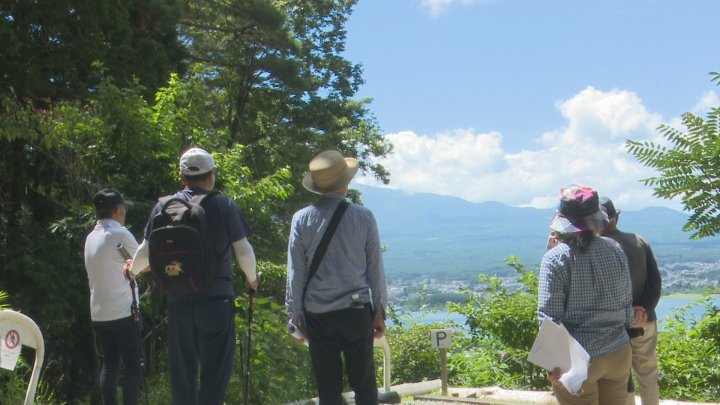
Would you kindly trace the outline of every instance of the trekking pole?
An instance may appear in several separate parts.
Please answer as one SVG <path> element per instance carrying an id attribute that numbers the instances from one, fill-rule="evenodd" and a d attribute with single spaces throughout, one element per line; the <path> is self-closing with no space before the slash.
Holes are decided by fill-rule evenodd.
<path id="1" fill-rule="evenodd" d="M 251 349 L 251 343 L 252 329 L 254 302 L 255 290 L 249 288 L 248 295 L 248 326 L 247 347 L 246 360 L 245 375 L 246 379 L 245 384 L 244 401 L 244 405 L 249 405 L 250 380 L 251 374 L 250 375 Z"/>
<path id="2" fill-rule="evenodd" d="M 136 323 L 139 341 L 140 361 L 140 365 L 143 372 L 143 381 L 145 400 L 146 404 L 148 404 L 148 396 L 145 376 L 146 372 L 145 356 L 142 344 L 142 335 L 140 325 L 140 313 L 137 301 L 136 290 L 136 282 L 134 276 L 130 275 L 129 280 L 132 294 L 131 315 Z M 133 258 L 125 248 L 122 243 L 118 243 L 117 248 L 125 260 L 130 260 Z"/>

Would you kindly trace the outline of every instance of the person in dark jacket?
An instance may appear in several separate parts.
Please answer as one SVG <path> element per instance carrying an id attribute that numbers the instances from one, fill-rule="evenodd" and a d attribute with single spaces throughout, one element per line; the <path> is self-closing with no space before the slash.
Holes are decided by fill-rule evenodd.
<path id="1" fill-rule="evenodd" d="M 657 326 L 655 308 L 660 298 L 661 292 L 661 279 L 657 263 L 650 246 L 646 239 L 637 234 L 620 231 L 617 227 L 620 211 L 616 210 L 612 201 L 604 196 L 600 201 L 602 208 L 607 214 L 609 222 L 601 234 L 618 242 L 627 256 L 633 293 L 634 326 L 643 329 L 643 335 L 631 338 L 632 356 L 632 366 L 640 386 L 640 394 L 643 405 L 655 405 L 659 404 L 658 368 L 656 348 L 657 344 Z M 628 396 L 628 404 L 635 404 L 634 393 L 630 392 Z"/>

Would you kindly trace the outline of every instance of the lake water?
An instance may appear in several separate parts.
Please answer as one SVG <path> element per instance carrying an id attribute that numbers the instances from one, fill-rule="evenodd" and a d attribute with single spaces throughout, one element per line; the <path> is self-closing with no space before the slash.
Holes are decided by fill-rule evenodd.
<path id="1" fill-rule="evenodd" d="M 662 329 L 665 317 L 671 315 L 674 311 L 684 307 L 698 300 L 699 296 L 695 295 L 674 295 L 661 298 L 656 308 L 656 313 L 658 320 L 658 328 Z M 428 312 L 419 318 L 424 323 L 431 323 L 445 321 L 452 321 L 460 325 L 464 325 L 465 321 L 465 317 L 459 314 L 441 310 L 442 311 Z M 704 312 L 704 305 L 692 305 L 686 312 L 686 316 L 698 318 L 702 316 Z M 720 295 L 715 295 L 712 299 L 713 305 L 720 306 Z M 387 323 L 391 326 L 391 322 Z"/>

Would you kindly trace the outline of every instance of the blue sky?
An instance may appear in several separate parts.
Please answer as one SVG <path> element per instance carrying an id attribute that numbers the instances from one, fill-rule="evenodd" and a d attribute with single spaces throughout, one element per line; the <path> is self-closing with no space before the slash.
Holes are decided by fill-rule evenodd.
<path id="1" fill-rule="evenodd" d="M 678 126 L 680 114 L 689 111 L 703 115 L 712 107 L 720 106 L 719 88 L 710 81 L 709 71 L 720 71 L 720 23 L 720 0 L 625 0 L 585 1 L 555 0 L 360 0 L 347 25 L 347 59 L 363 65 L 365 82 L 358 96 L 374 98 L 371 107 L 384 133 L 395 146 L 395 152 L 382 162 L 392 171 L 391 187 L 413 192 L 429 192 L 456 196 L 472 201 L 497 201 L 516 206 L 553 207 L 560 187 L 575 181 L 592 186 L 615 200 L 617 206 L 629 210 L 658 205 L 679 208 L 679 203 L 652 198 L 652 190 L 637 181 L 655 174 L 635 161 L 624 149 L 625 139 L 662 141 L 655 128 L 663 123 Z M 358 183 L 373 184 L 372 179 L 358 178 Z"/>

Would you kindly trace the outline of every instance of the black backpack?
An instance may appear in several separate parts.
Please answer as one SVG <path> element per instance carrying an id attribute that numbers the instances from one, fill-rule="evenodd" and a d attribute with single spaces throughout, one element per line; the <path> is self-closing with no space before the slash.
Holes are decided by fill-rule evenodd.
<path id="1" fill-rule="evenodd" d="M 216 190 L 207 194 L 197 195 L 188 200 L 173 195 L 159 198 L 161 209 L 151 220 L 152 229 L 149 236 L 149 259 L 151 270 L 160 292 L 165 294 L 182 295 L 201 292 L 210 286 L 216 275 L 218 262 L 213 243 L 209 233 L 205 210 L 200 203 L 218 193 Z"/>

